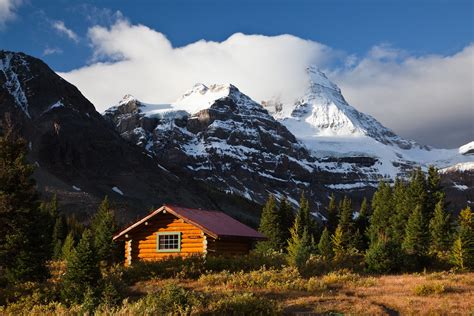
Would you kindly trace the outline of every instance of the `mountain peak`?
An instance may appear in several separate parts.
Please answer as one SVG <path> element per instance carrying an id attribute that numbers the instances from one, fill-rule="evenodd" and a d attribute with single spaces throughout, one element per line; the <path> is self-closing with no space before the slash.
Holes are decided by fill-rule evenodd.
<path id="1" fill-rule="evenodd" d="M 334 90 L 340 93 L 340 91 L 339 87 L 328 79 L 324 72 L 321 71 L 318 67 L 314 66 L 311 66 L 306 69 L 306 71 L 309 77 L 309 87 L 311 88 L 315 86 L 319 86 L 330 89 Z"/>

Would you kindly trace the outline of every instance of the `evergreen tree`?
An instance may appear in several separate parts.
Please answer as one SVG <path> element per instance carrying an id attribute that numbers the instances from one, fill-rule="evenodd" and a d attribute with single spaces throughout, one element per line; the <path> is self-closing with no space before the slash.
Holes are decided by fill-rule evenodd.
<path id="1" fill-rule="evenodd" d="M 368 198 L 364 197 L 361 204 L 359 211 L 359 214 L 355 221 L 355 225 L 357 234 L 360 236 L 360 242 L 357 247 L 357 249 L 362 251 L 363 250 L 367 249 L 369 244 L 369 241 L 366 235 L 369 225 L 370 211 L 368 206 L 367 199 Z"/>
<path id="2" fill-rule="evenodd" d="M 62 249 L 64 241 L 66 238 L 68 233 L 67 230 L 67 225 L 66 220 L 63 215 L 58 215 L 56 218 L 55 223 L 53 229 L 53 238 L 52 236 L 53 244 L 53 258 L 56 259 L 60 259 L 62 256 Z"/>
<path id="3" fill-rule="evenodd" d="M 285 249 L 287 244 L 288 239 L 291 237 L 290 232 L 290 230 L 293 225 L 295 219 L 295 215 L 292 207 L 291 206 L 288 202 L 286 197 L 282 197 L 284 198 L 280 201 L 279 212 L 281 219 L 281 230 L 282 235 L 280 243 L 280 249 Z"/>
<path id="4" fill-rule="evenodd" d="M 340 204 L 339 222 L 336 230 L 336 232 L 339 228 L 341 236 L 341 245 L 344 250 L 348 250 L 355 247 L 354 232 L 355 234 L 354 227 L 352 202 L 346 195 Z"/>
<path id="5" fill-rule="evenodd" d="M 308 200 L 305 197 L 303 192 L 300 199 L 300 204 L 297 215 L 296 216 L 298 225 L 296 227 L 298 235 L 301 237 L 305 228 L 310 234 L 310 228 L 311 224 L 310 222 L 312 218 L 311 218 Z"/>
<path id="6" fill-rule="evenodd" d="M 438 169 L 431 165 L 428 170 L 427 185 L 427 191 L 428 195 L 427 200 L 427 207 L 430 211 L 434 211 L 437 204 L 445 198 L 445 194 L 442 189 L 441 183 L 441 179 L 439 174 Z"/>
<path id="7" fill-rule="evenodd" d="M 333 249 L 333 252 L 336 257 L 342 256 L 345 252 L 345 250 L 343 242 L 343 234 L 342 230 L 340 226 L 339 225 L 336 229 L 335 233 L 331 236 L 331 241 Z"/>
<path id="8" fill-rule="evenodd" d="M 273 195 L 270 195 L 262 211 L 261 216 L 260 222 L 259 231 L 269 239 L 259 242 L 257 246 L 259 250 L 264 251 L 272 250 L 275 251 L 280 251 L 281 242 L 282 234 L 283 234 L 281 224 L 279 218 L 279 214 L 275 199 Z"/>
<path id="9" fill-rule="evenodd" d="M 372 243 L 366 253 L 365 258 L 365 263 L 367 264 L 367 268 L 371 271 L 379 273 L 384 273 L 393 272 L 399 269 L 400 265 L 400 249 L 397 244 L 392 241 L 381 238 Z"/>
<path id="10" fill-rule="evenodd" d="M 82 303 L 85 297 L 85 293 L 93 289 L 96 289 L 101 277 L 101 276 L 97 254 L 94 248 L 94 238 L 92 232 L 86 228 L 79 243 L 67 262 L 67 269 L 63 281 L 61 295 L 64 301 L 68 303 Z"/>
<path id="11" fill-rule="evenodd" d="M 453 265 L 457 268 L 463 271 L 466 267 L 466 263 L 468 259 L 468 255 L 467 250 L 465 245 L 460 237 L 457 237 L 454 242 L 451 251 L 451 261 Z"/>
<path id="12" fill-rule="evenodd" d="M 459 226 L 457 236 L 456 242 L 460 243 L 460 247 L 462 250 L 464 266 L 468 268 L 474 268 L 474 216 L 469 206 L 460 212 L 458 219 Z M 453 245 L 456 247 L 457 245 Z"/>
<path id="13" fill-rule="evenodd" d="M 421 258 L 426 255 L 428 247 L 429 242 L 429 238 L 427 228 L 424 224 L 425 222 L 423 217 L 422 208 L 421 206 L 417 206 L 412 214 L 411 214 L 406 227 L 405 237 L 402 246 L 403 249 L 407 254 L 416 258 Z"/>
<path id="14" fill-rule="evenodd" d="M 26 161 L 27 149 L 26 141 L 17 135 L 10 119 L 6 117 L 3 126 L 3 136 L 0 136 L 0 278 L 11 283 L 44 278 L 47 274 L 45 263 L 50 253 L 50 244 L 47 227 L 43 228 L 38 226 L 49 222 L 49 216 L 40 210 L 38 196 L 32 176 L 34 168 Z"/>
<path id="15" fill-rule="evenodd" d="M 426 180 L 425 175 L 421 169 L 422 168 L 417 168 L 413 173 L 408 186 L 407 191 L 407 208 L 411 211 L 415 210 L 416 207 L 419 207 L 426 225 L 428 225 L 430 219 L 434 210 L 430 210 L 428 207 L 428 193 Z"/>
<path id="16" fill-rule="evenodd" d="M 447 252 L 449 249 L 452 242 L 452 227 L 451 223 L 450 214 L 445 211 L 443 207 L 444 205 L 444 200 L 442 199 L 437 202 L 435 209 L 434 215 L 430 221 L 429 228 L 431 237 L 430 242 L 430 252 L 438 255 L 439 256 Z"/>
<path id="17" fill-rule="evenodd" d="M 117 225 L 115 219 L 115 217 L 110 207 L 107 195 L 101 203 L 97 212 L 92 221 L 92 230 L 94 237 L 94 246 L 99 260 L 103 262 L 110 263 L 112 262 L 116 251 L 116 243 L 112 240 L 113 236 L 117 229 Z"/>
<path id="18" fill-rule="evenodd" d="M 392 193 L 391 189 L 389 185 L 382 181 L 379 185 L 377 190 L 374 194 L 372 201 L 372 208 L 373 212 L 371 217 L 369 221 L 370 223 L 368 231 L 368 236 L 371 243 L 375 242 L 380 238 L 385 238 L 389 236 L 390 224 L 389 218 L 390 218 L 393 209 L 392 206 Z"/>
<path id="19" fill-rule="evenodd" d="M 320 240 L 318 244 L 318 248 L 319 252 L 323 257 L 327 259 L 332 257 L 333 255 L 333 251 L 332 247 L 331 238 L 329 230 L 325 227 L 322 233 Z"/>
<path id="20" fill-rule="evenodd" d="M 334 233 L 336 228 L 338 224 L 338 212 L 337 201 L 333 192 L 330 197 L 328 206 L 326 210 L 327 216 L 327 227 L 330 233 Z"/>
<path id="21" fill-rule="evenodd" d="M 404 239 L 405 235 L 406 226 L 409 218 L 413 210 L 408 202 L 407 184 L 402 181 L 401 179 L 397 178 L 394 184 L 392 198 L 392 206 L 393 210 L 389 219 L 390 225 L 390 232 L 389 234 L 393 242 L 399 245 L 401 245 Z"/>
<path id="22" fill-rule="evenodd" d="M 61 249 L 61 253 L 59 258 L 64 260 L 69 261 L 73 252 L 75 242 L 74 237 L 72 233 L 69 233 L 65 239 Z"/>
<path id="23" fill-rule="evenodd" d="M 305 227 L 300 237 L 297 230 L 299 226 L 299 218 L 297 217 L 293 226 L 290 231 L 291 237 L 288 242 L 288 263 L 292 266 L 296 266 L 300 271 L 304 266 L 310 255 L 311 251 L 311 243 L 310 238 L 308 232 Z"/>

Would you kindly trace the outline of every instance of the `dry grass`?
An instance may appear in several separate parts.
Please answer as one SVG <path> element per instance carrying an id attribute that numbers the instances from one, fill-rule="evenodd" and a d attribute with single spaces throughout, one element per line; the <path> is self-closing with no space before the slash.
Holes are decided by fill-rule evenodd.
<path id="1" fill-rule="evenodd" d="M 326 314 L 331 312 L 355 315 L 474 315 L 474 273 L 455 274 L 447 273 L 392 275 L 376 277 L 361 276 L 345 273 L 322 276 L 320 281 L 328 286 L 323 291 L 320 287 L 314 291 L 285 289 L 281 288 L 256 286 L 250 288 L 246 285 L 239 290 L 247 292 L 250 291 L 259 295 L 278 301 L 285 314 Z M 179 283 L 184 287 L 206 293 L 214 294 L 223 293 L 230 290 L 225 284 L 215 284 L 211 286 L 202 280 L 183 280 Z M 166 279 L 136 283 L 134 289 L 138 295 L 145 293 L 168 282 Z M 239 291 L 238 286 L 233 286 L 231 291 Z"/>

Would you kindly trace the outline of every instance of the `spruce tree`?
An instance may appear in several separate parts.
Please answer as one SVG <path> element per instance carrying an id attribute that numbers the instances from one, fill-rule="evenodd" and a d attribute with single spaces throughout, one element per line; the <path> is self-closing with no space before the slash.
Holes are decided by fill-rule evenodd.
<path id="1" fill-rule="evenodd" d="M 335 233 L 331 236 L 331 241 L 334 255 L 337 257 L 344 255 L 345 251 L 344 245 L 343 242 L 343 234 L 342 230 L 340 226 L 339 225 L 336 229 Z"/>
<path id="2" fill-rule="evenodd" d="M 341 245 L 344 250 L 348 250 L 355 247 L 354 233 L 355 233 L 354 227 L 352 201 L 346 196 L 345 196 L 340 204 L 339 222 L 336 231 L 339 229 L 341 234 Z"/>
<path id="3" fill-rule="evenodd" d="M 53 238 L 52 236 L 53 244 L 53 258 L 56 259 L 60 259 L 62 256 L 62 249 L 63 245 L 68 233 L 67 230 L 67 225 L 66 220 L 63 215 L 58 215 L 56 218 L 55 223 L 53 229 Z"/>
<path id="4" fill-rule="evenodd" d="M 282 236 L 280 239 L 280 249 L 285 249 L 287 244 L 287 242 L 291 235 L 290 234 L 290 230 L 293 225 L 295 219 L 295 215 L 293 209 L 289 203 L 286 197 L 282 197 L 284 198 L 280 201 L 279 212 L 281 220 L 281 232 Z"/>
<path id="5" fill-rule="evenodd" d="M 69 261 L 73 252 L 75 243 L 74 237 L 72 233 L 69 233 L 65 239 L 62 245 L 61 251 L 60 255 L 58 259 L 62 259 L 68 261 Z"/>
<path id="6" fill-rule="evenodd" d="M 0 279 L 12 283 L 20 282 L 26 280 L 35 280 L 43 278 L 48 275 L 44 265 L 50 254 L 49 228 L 38 226 L 48 224 L 50 217 L 40 210 L 38 195 L 36 191 L 35 182 L 32 177 L 34 168 L 27 161 L 27 146 L 26 141 L 17 135 L 10 119 L 7 116 L 3 124 L 3 134 L 0 138 L 0 273 Z"/>
<path id="7" fill-rule="evenodd" d="M 362 251 L 363 250 L 367 249 L 369 244 L 369 241 L 367 237 L 367 232 L 369 225 L 370 212 L 366 197 L 364 197 L 361 204 L 359 211 L 359 214 L 355 221 L 355 225 L 357 233 L 360 237 L 360 243 L 357 249 Z"/>
<path id="8" fill-rule="evenodd" d="M 270 195 L 262 211 L 260 221 L 259 232 L 265 235 L 268 239 L 264 241 L 258 243 L 257 248 L 261 251 L 266 251 L 270 250 L 277 251 L 282 251 L 282 240 L 285 241 L 283 234 L 284 234 L 281 225 L 281 221 L 279 217 L 279 211 L 274 196 Z"/>
<path id="9" fill-rule="evenodd" d="M 423 219 L 426 221 L 425 224 L 428 225 L 430 219 L 431 219 L 433 211 L 428 208 L 428 192 L 426 180 L 425 175 L 421 169 L 422 168 L 417 168 L 413 173 L 408 186 L 407 191 L 407 208 L 412 211 L 417 207 L 419 207 L 423 216 Z"/>
<path id="10" fill-rule="evenodd" d="M 325 227 L 322 233 L 320 240 L 318 244 L 318 248 L 320 255 L 327 259 L 331 258 L 333 255 L 333 251 L 332 246 L 330 233 L 327 227 Z"/>
<path id="11" fill-rule="evenodd" d="M 445 198 L 445 194 L 441 185 L 441 178 L 439 174 L 438 169 L 431 165 L 428 170 L 427 183 L 427 191 L 428 195 L 427 200 L 427 208 L 433 212 L 436 206 L 439 202 Z"/>
<path id="12" fill-rule="evenodd" d="M 300 271 L 303 268 L 310 255 L 311 251 L 311 243 L 307 228 L 304 228 L 303 232 L 300 237 L 298 233 L 298 227 L 300 227 L 298 222 L 299 218 L 297 217 L 293 226 L 290 231 L 291 236 L 288 242 L 288 253 L 287 257 L 289 265 L 297 267 Z"/>
<path id="13" fill-rule="evenodd" d="M 117 248 L 116 244 L 113 240 L 113 236 L 117 229 L 117 226 L 113 212 L 110 207 L 107 195 L 100 205 L 97 212 L 92 221 L 92 230 L 94 237 L 94 245 L 98 258 L 101 262 L 110 263 L 112 262 Z"/>
<path id="14" fill-rule="evenodd" d="M 402 179 L 397 178 L 394 184 L 392 198 L 392 212 L 389 218 L 390 227 L 390 231 L 389 236 L 391 237 L 392 241 L 399 245 L 401 245 L 404 239 L 405 235 L 406 226 L 411 213 L 413 210 L 408 202 L 407 184 L 401 180 Z"/>
<path id="15" fill-rule="evenodd" d="M 402 248 L 407 254 L 416 258 L 421 258 L 427 254 L 428 247 L 429 241 L 429 237 L 423 216 L 422 210 L 422 206 L 417 206 L 411 215 L 408 221 L 406 228 L 405 237 L 402 244 Z"/>
<path id="16" fill-rule="evenodd" d="M 468 255 L 467 250 L 465 245 L 460 237 L 457 237 L 454 242 L 451 251 L 451 261 L 454 266 L 458 269 L 463 270 L 466 268 L 466 263 L 468 259 Z"/>
<path id="17" fill-rule="evenodd" d="M 376 241 L 380 238 L 385 238 L 389 236 L 390 224 L 389 218 L 390 218 L 393 209 L 392 204 L 392 193 L 391 189 L 389 185 L 382 181 L 379 185 L 377 190 L 374 194 L 372 201 L 372 209 L 373 211 L 369 221 L 370 223 L 368 231 L 368 236 L 370 240 L 370 244 Z"/>
<path id="18" fill-rule="evenodd" d="M 87 292 L 96 289 L 101 277 L 98 258 L 94 246 L 94 238 L 92 232 L 86 228 L 79 243 L 67 261 L 67 266 L 62 285 L 61 295 L 64 301 L 70 304 L 74 303 L 78 304 L 82 303 Z"/>
<path id="19" fill-rule="evenodd" d="M 470 207 L 467 207 L 461 211 L 458 218 L 458 230 L 456 242 L 460 243 L 460 247 L 462 250 L 464 266 L 471 269 L 474 268 L 474 217 Z M 456 243 L 454 246 L 457 247 Z"/>
<path id="20" fill-rule="evenodd" d="M 327 218 L 327 227 L 330 233 L 334 233 L 335 230 L 338 224 L 338 210 L 337 201 L 333 192 L 330 197 L 328 206 L 326 210 Z"/>
<path id="21" fill-rule="evenodd" d="M 452 243 L 452 226 L 451 221 L 450 214 L 444 210 L 444 199 L 441 198 L 436 205 L 434 215 L 430 221 L 429 228 L 431 238 L 430 239 L 430 252 L 439 256 L 441 256 L 446 253 L 449 249 Z"/>

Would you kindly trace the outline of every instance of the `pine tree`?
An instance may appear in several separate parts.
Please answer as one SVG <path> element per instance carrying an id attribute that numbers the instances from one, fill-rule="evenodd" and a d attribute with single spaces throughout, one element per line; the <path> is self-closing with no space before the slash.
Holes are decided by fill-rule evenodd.
<path id="1" fill-rule="evenodd" d="M 460 247 L 462 251 L 464 262 L 464 266 L 468 268 L 474 268 L 474 216 L 469 206 L 460 212 L 458 219 L 459 226 L 457 236 L 456 242 L 461 243 Z"/>
<path id="2" fill-rule="evenodd" d="M 417 206 L 411 215 L 408 221 L 406 228 L 405 237 L 402 246 L 403 249 L 407 254 L 416 258 L 420 258 L 426 255 L 428 247 L 429 242 L 429 238 L 426 225 L 424 225 L 425 221 L 423 217 L 422 208 L 421 206 Z"/>
<path id="3" fill-rule="evenodd" d="M 391 215 L 389 219 L 390 227 L 390 231 L 389 236 L 391 237 L 392 241 L 399 245 L 401 245 L 404 239 L 405 235 L 406 226 L 411 213 L 413 210 L 408 202 L 407 184 L 402 181 L 401 179 L 397 178 L 394 185 L 393 189 L 392 200 L 392 205 L 393 209 Z"/>
<path id="4" fill-rule="evenodd" d="M 305 196 L 302 192 L 300 200 L 300 204 L 297 215 L 296 215 L 298 226 L 296 227 L 298 235 L 302 237 L 303 231 L 306 229 L 310 234 L 311 221 L 312 219 L 310 214 L 309 203 Z"/>
<path id="5" fill-rule="evenodd" d="M 416 207 L 419 207 L 424 219 L 427 222 L 425 223 L 427 226 L 434 210 L 430 210 L 428 207 L 428 192 L 426 180 L 425 175 L 421 169 L 422 168 L 417 168 L 413 173 L 408 186 L 407 191 L 407 209 L 411 210 L 415 210 Z"/>
<path id="6" fill-rule="evenodd" d="M 465 270 L 467 259 L 468 261 L 468 256 L 466 248 L 461 238 L 457 237 L 454 242 L 451 251 L 451 261 L 453 265 L 457 268 L 461 270 Z"/>
<path id="7" fill-rule="evenodd" d="M 53 229 L 53 238 L 52 236 L 53 244 L 53 258 L 56 259 L 60 259 L 62 256 L 62 250 L 63 244 L 66 238 L 68 233 L 67 230 L 67 225 L 66 220 L 63 215 L 58 215 L 56 218 L 55 223 Z"/>
<path id="8" fill-rule="evenodd" d="M 82 303 L 85 297 L 85 293 L 90 289 L 95 289 L 100 281 L 101 276 L 97 254 L 94 248 L 94 238 L 92 232 L 86 228 L 79 243 L 67 262 L 67 268 L 64 276 L 61 293 L 62 298 L 68 303 Z"/>
<path id="9" fill-rule="evenodd" d="M 355 225 L 357 234 L 360 236 L 360 242 L 356 248 L 361 251 L 367 249 L 369 244 L 369 241 L 366 235 L 369 225 L 370 211 L 368 206 L 367 199 L 368 198 L 364 197 L 361 204 L 359 211 L 359 214 L 355 221 Z"/>
<path id="10" fill-rule="evenodd" d="M 323 257 L 327 259 L 332 257 L 333 255 L 333 251 L 332 247 L 331 238 L 329 230 L 325 227 L 322 233 L 320 240 L 318 244 L 318 248 L 319 252 Z"/>
<path id="11" fill-rule="evenodd" d="M 111 263 L 115 254 L 116 250 L 116 244 L 113 240 L 113 236 L 117 229 L 117 225 L 115 219 L 115 217 L 111 209 L 109 203 L 107 195 L 102 201 L 96 214 L 92 220 L 92 230 L 94 237 L 94 246 L 99 260 L 106 263 Z"/>
<path id="12" fill-rule="evenodd" d="M 354 229 L 353 212 L 352 203 L 350 199 L 346 196 L 345 196 L 340 204 L 339 222 L 336 231 L 339 229 L 341 233 L 341 245 L 344 250 L 348 250 L 355 247 L 354 241 L 353 237 L 355 232 Z"/>
<path id="13" fill-rule="evenodd" d="M 262 211 L 261 216 L 259 231 L 260 232 L 265 235 L 268 239 L 259 243 L 257 247 L 261 251 L 269 251 L 267 250 L 280 251 L 281 249 L 281 242 L 283 235 L 281 224 L 279 217 L 279 213 L 274 196 L 270 195 Z"/>
<path id="14" fill-rule="evenodd" d="M 61 249 L 60 257 L 59 258 L 64 260 L 69 261 L 73 252 L 74 248 L 75 240 L 74 242 L 74 237 L 72 233 L 69 233 L 65 239 Z"/>
<path id="15" fill-rule="evenodd" d="M 286 197 L 282 197 L 284 198 L 280 201 L 279 212 L 281 219 L 281 229 L 280 248 L 278 249 L 285 249 L 287 244 L 288 239 L 291 237 L 290 232 L 290 230 L 293 224 L 295 219 L 295 215 L 293 209 L 289 203 L 288 202 Z"/>
<path id="16" fill-rule="evenodd" d="M 331 236 L 331 241 L 333 249 L 333 252 L 336 257 L 342 256 L 345 252 L 345 250 L 343 242 L 343 234 L 342 230 L 340 226 L 339 225 L 336 229 L 335 233 Z"/>
<path id="17" fill-rule="evenodd" d="M 9 117 L 5 118 L 3 125 L 3 134 L 0 138 L 0 272 L 0 277 L 11 283 L 20 282 L 26 280 L 37 280 L 47 276 L 47 271 L 45 267 L 45 262 L 48 258 L 50 253 L 50 245 L 47 227 L 38 227 L 49 222 L 49 216 L 40 210 L 38 195 L 36 191 L 35 183 L 32 177 L 34 168 L 26 161 L 27 149 L 26 141 L 17 135 Z"/>
<path id="18" fill-rule="evenodd" d="M 440 199 L 437 204 L 435 208 L 434 215 L 430 221 L 429 228 L 431 237 L 430 242 L 430 252 L 436 254 L 440 256 L 448 251 L 452 242 L 452 227 L 451 223 L 450 214 L 445 211 L 443 207 L 444 205 L 444 199 Z"/>
<path id="19" fill-rule="evenodd" d="M 369 221 L 370 223 L 368 231 L 368 236 L 370 240 L 370 244 L 376 241 L 380 238 L 385 238 L 389 236 L 390 224 L 389 219 L 391 215 L 393 209 L 392 204 L 392 193 L 391 189 L 389 185 L 382 181 L 379 185 L 377 190 L 374 194 L 372 201 L 372 208 L 373 212 L 371 217 Z"/>
<path id="20" fill-rule="evenodd" d="M 427 185 L 427 191 L 428 195 L 427 200 L 427 207 L 432 213 L 437 205 L 442 199 L 444 202 L 445 194 L 441 185 L 441 178 L 439 174 L 438 169 L 431 165 L 428 170 Z"/>
<path id="21" fill-rule="evenodd" d="M 288 242 L 288 263 L 292 266 L 296 266 L 300 271 L 304 266 L 310 255 L 311 249 L 311 243 L 310 238 L 308 232 L 305 227 L 300 237 L 297 230 L 299 226 L 299 218 L 297 217 L 293 226 L 290 231 L 291 237 Z"/>
<path id="22" fill-rule="evenodd" d="M 335 230 L 338 224 L 338 212 L 337 201 L 333 192 L 330 197 L 328 206 L 326 210 L 327 216 L 327 222 L 326 222 L 328 229 L 330 233 L 334 233 Z"/>

